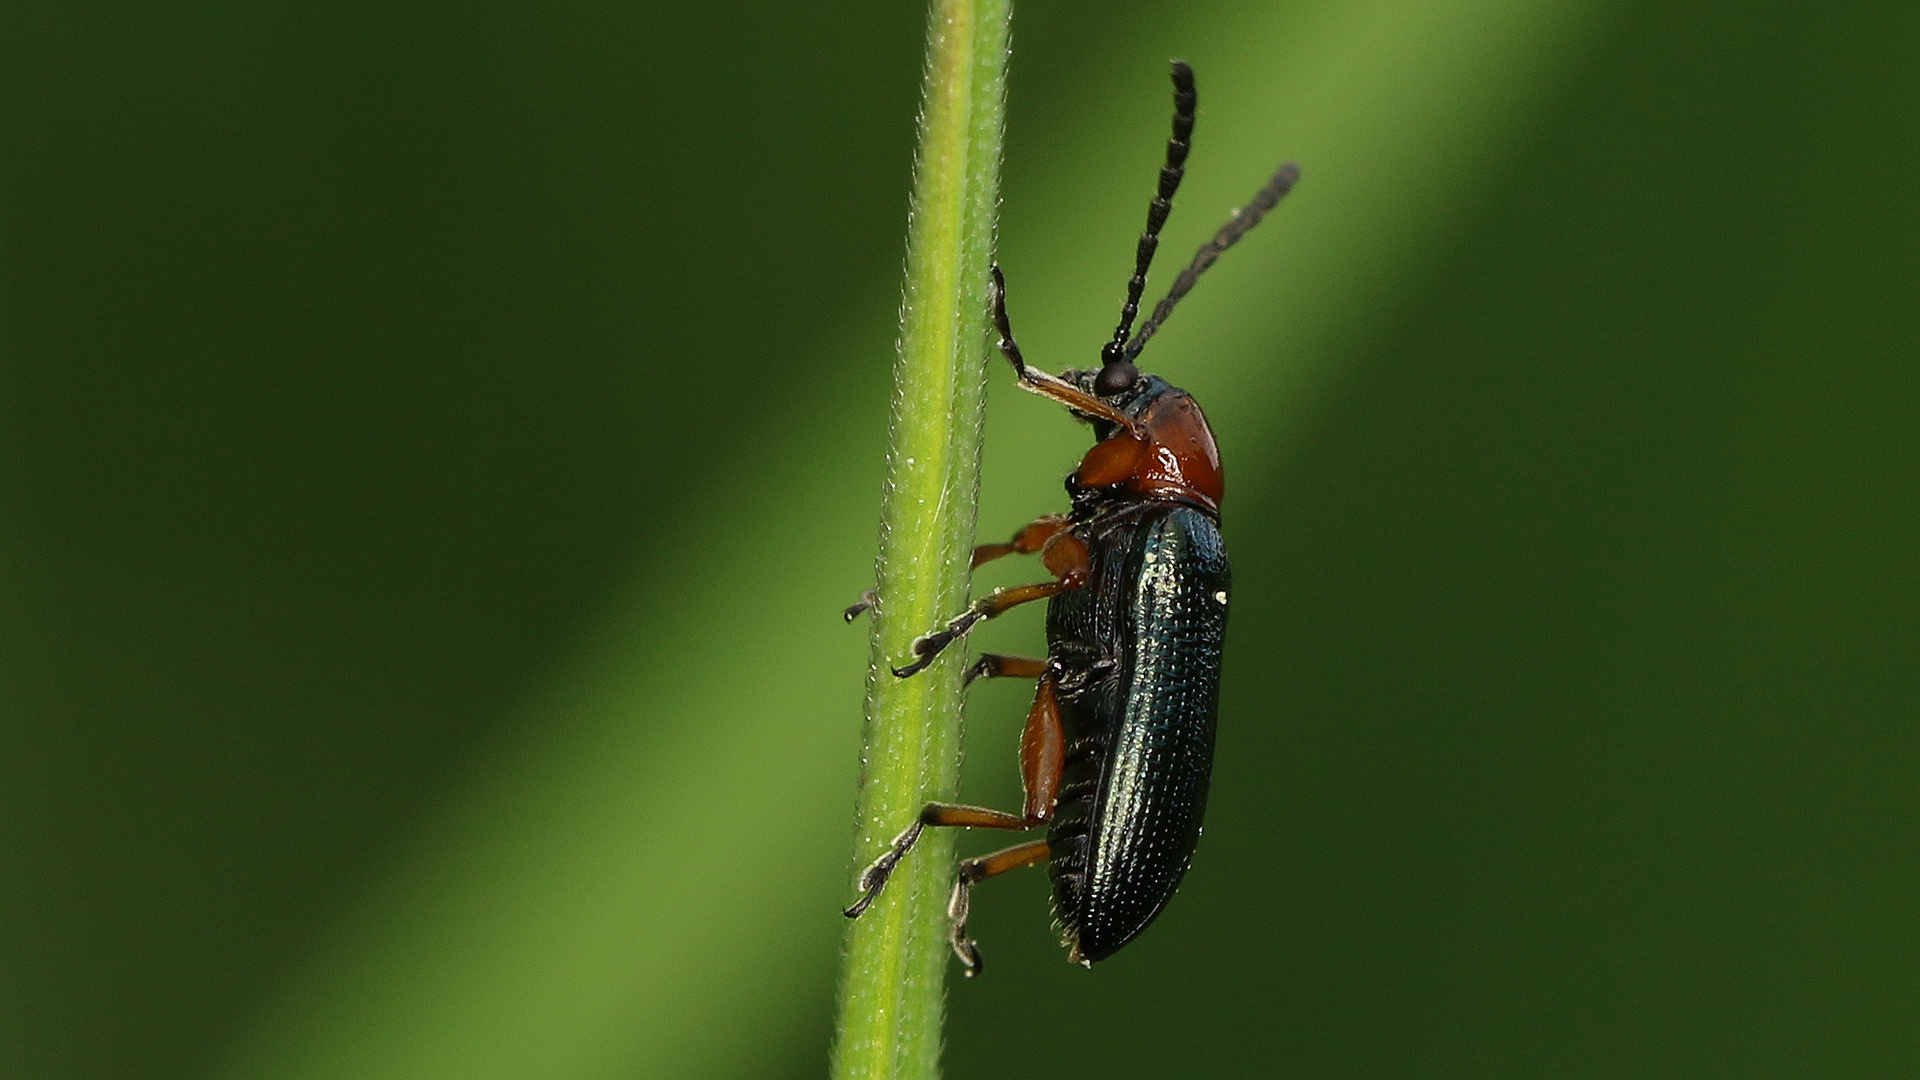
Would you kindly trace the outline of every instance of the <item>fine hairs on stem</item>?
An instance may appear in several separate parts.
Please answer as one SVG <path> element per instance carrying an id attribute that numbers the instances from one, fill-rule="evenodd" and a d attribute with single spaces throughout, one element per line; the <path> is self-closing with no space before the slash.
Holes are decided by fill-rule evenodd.
<path id="1" fill-rule="evenodd" d="M 923 629 L 966 603 L 973 538 L 989 340 L 985 317 L 999 176 L 1010 7 L 1008 0 L 932 0 L 914 177 L 876 586 L 861 779 L 851 866 L 864 868 L 925 802 L 953 796 L 958 780 L 962 658 L 945 658 L 911 680 L 887 674 Z M 932 838 L 933 850 L 904 865 L 887 891 L 860 919 L 848 923 L 831 1067 L 834 1080 L 931 1080 L 938 1075 L 943 1022 L 952 839 Z"/>

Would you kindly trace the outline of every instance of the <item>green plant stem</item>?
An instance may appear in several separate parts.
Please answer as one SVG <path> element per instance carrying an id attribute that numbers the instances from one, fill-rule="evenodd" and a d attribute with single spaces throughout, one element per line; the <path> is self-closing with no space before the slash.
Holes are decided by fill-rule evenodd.
<path id="1" fill-rule="evenodd" d="M 916 164 L 878 566 L 879 604 L 874 614 L 862 777 L 856 818 L 855 873 L 873 859 L 928 801 L 954 797 L 959 768 L 962 649 L 955 649 L 915 678 L 896 679 L 887 668 L 908 659 L 911 640 L 965 606 L 975 518 L 988 343 L 984 314 L 998 184 L 1010 0 L 932 0 Z M 953 871 L 952 837 L 936 829 L 900 867 L 879 900 L 848 928 L 832 1069 L 837 1080 L 926 1080 L 938 1076 L 947 957 L 945 905 Z"/>

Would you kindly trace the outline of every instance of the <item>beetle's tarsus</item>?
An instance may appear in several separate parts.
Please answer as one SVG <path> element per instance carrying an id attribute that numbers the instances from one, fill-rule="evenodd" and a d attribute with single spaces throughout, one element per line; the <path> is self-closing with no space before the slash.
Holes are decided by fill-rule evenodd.
<path id="1" fill-rule="evenodd" d="M 902 666 L 892 668 L 892 673 L 898 678 L 907 678 L 923 670 L 931 664 L 952 640 L 952 635 L 946 631 L 941 631 L 915 638 L 909 648 L 917 658 Z"/>
<path id="2" fill-rule="evenodd" d="M 993 262 L 990 267 L 989 302 L 990 314 L 997 332 L 996 347 L 1014 368 L 1017 377 L 1023 381 L 1027 378 L 1027 368 L 1020 349 L 1013 335 L 1005 306 L 1006 287 L 1003 274 L 998 264 Z"/>
<path id="3" fill-rule="evenodd" d="M 862 614 L 872 609 L 877 605 L 878 597 L 878 588 L 871 588 L 862 592 L 858 600 L 844 610 L 843 615 L 846 622 L 852 623 Z"/>
<path id="4" fill-rule="evenodd" d="M 982 618 L 990 617 L 992 596 L 976 603 L 941 629 L 918 637 L 909 646 L 916 659 L 905 665 L 891 669 L 894 676 L 902 678 L 909 677 L 925 669 L 950 645 L 968 632 Z"/>
<path id="5" fill-rule="evenodd" d="M 952 630 L 941 630 L 915 639 L 910 647 L 917 658 L 905 665 L 893 668 L 892 672 L 896 677 L 907 678 L 927 668 L 957 636 Z"/>
<path id="6" fill-rule="evenodd" d="M 925 825 L 924 821 L 916 819 L 914 823 L 900 833 L 883 853 L 860 874 L 857 884 L 863 894 L 854 904 L 843 910 L 843 916 L 855 920 L 868 909 L 884 888 L 894 869 L 916 843 Z"/>
<path id="7" fill-rule="evenodd" d="M 966 977 L 973 978 L 983 969 L 983 961 L 978 945 L 965 933 L 970 904 L 970 886 L 978 870 L 976 860 L 967 860 L 960 865 L 948 910 L 950 922 L 950 945 L 963 966 Z"/>

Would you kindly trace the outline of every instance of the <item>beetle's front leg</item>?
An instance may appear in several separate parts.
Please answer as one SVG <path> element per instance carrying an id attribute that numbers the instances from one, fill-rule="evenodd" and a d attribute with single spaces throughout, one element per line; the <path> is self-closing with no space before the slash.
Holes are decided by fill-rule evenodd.
<path id="1" fill-rule="evenodd" d="M 878 602 L 878 587 L 863 591 L 855 603 L 843 610 L 843 617 L 846 622 L 852 623 L 862 614 L 876 606 Z"/>
<path id="2" fill-rule="evenodd" d="M 1054 581 L 999 589 L 971 606 L 940 629 L 917 638 L 910 647 L 916 659 L 892 670 L 895 677 L 908 677 L 926 668 L 952 643 L 962 637 L 983 619 L 992 618 L 1018 605 L 1051 597 L 1060 592 L 1083 585 L 1091 574 L 1091 555 L 1084 541 L 1069 531 L 1062 530 L 1054 534 L 1041 549 L 1044 565 L 1057 576 Z"/>
<path id="3" fill-rule="evenodd" d="M 970 568 L 977 568 L 985 563 L 1010 554 L 1030 554 L 1042 550 L 1051 538 L 1068 527 L 1068 520 L 1065 515 L 1051 514 L 1039 518 L 1020 529 L 1009 542 L 977 545 L 972 555 Z M 847 622 L 853 622 L 861 615 L 875 607 L 878 602 L 878 587 L 863 591 L 855 603 L 844 609 L 843 616 Z"/>
<path id="4" fill-rule="evenodd" d="M 1054 674 L 1042 673 L 1022 731 L 1019 757 L 1024 800 L 1019 815 L 982 807 L 937 803 L 927 804 L 916 818 L 860 876 L 858 883 L 861 895 L 844 913 L 849 919 L 861 916 L 883 890 L 891 874 L 928 827 L 972 827 L 1017 830 L 1033 828 L 1053 820 L 1064 776 L 1066 740 Z M 1011 870 L 1046 860 L 1052 852 L 1047 841 L 1033 841 L 981 857 L 962 860 L 949 904 L 950 943 L 971 977 L 982 969 L 979 948 L 965 932 L 972 884 Z"/>
<path id="5" fill-rule="evenodd" d="M 1060 514 L 1051 514 L 1040 517 L 1022 528 L 1007 543 L 983 544 L 976 546 L 971 559 L 971 568 L 976 569 L 987 562 L 1012 554 L 1030 554 L 1043 550 L 1048 542 L 1055 536 L 1069 527 L 1068 517 Z"/>

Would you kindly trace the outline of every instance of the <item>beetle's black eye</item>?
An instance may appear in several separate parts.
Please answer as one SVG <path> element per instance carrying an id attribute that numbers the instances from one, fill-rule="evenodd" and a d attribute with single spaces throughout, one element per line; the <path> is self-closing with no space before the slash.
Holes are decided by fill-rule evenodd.
<path id="1" fill-rule="evenodd" d="M 1125 360 L 1104 365 L 1096 377 L 1094 387 L 1096 393 L 1103 396 L 1112 396 L 1122 393 L 1131 388 L 1138 378 L 1138 371 L 1135 365 Z"/>

